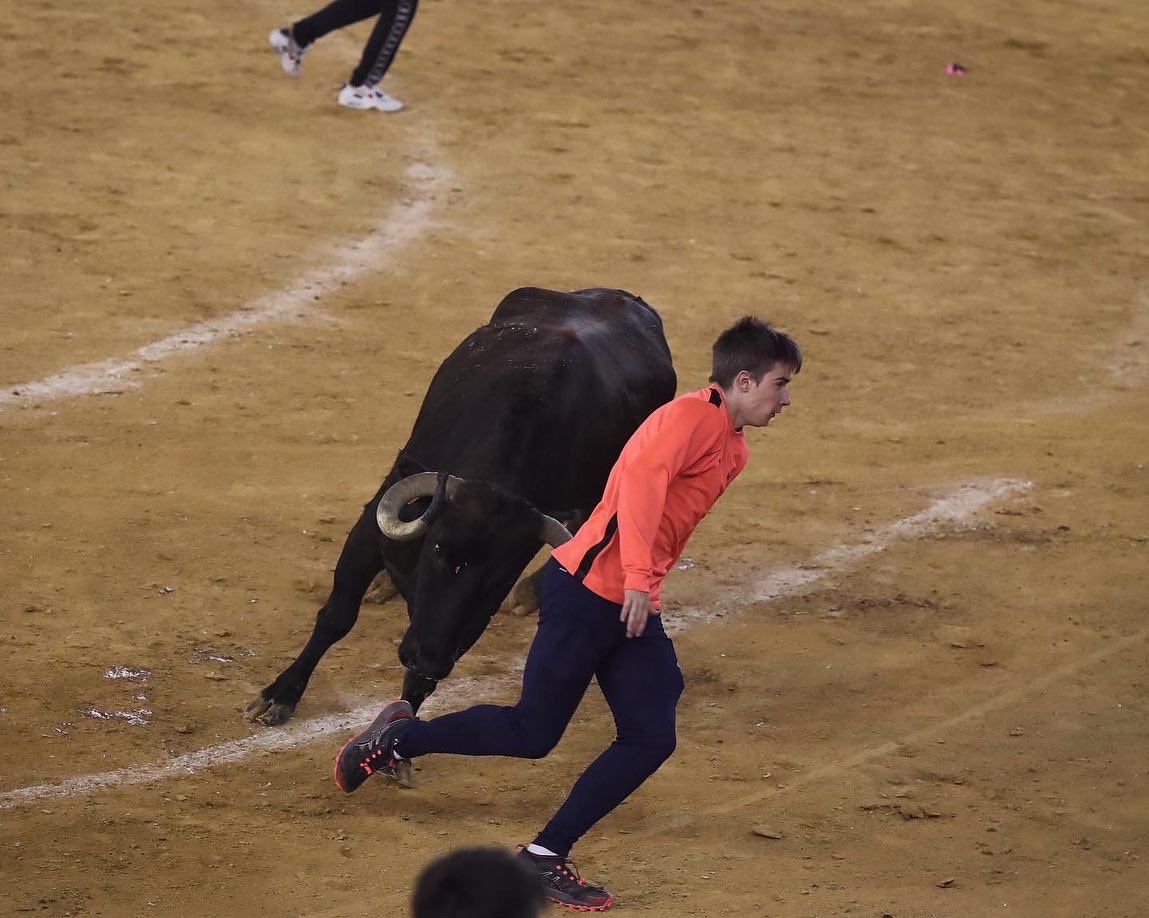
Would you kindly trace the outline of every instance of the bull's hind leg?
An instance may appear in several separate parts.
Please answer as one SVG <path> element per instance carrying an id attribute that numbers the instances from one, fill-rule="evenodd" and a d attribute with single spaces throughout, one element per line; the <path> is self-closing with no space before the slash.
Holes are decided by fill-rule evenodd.
<path id="1" fill-rule="evenodd" d="M 363 602 L 382 604 L 400 594 L 399 590 L 388 572 L 384 570 L 377 573 L 364 598 Z"/>
<path id="2" fill-rule="evenodd" d="M 357 620 L 361 603 L 368 586 L 384 566 L 374 514 L 374 503 L 370 503 L 348 536 L 335 569 L 333 587 L 327 601 L 318 613 L 312 635 L 296 660 L 246 706 L 245 718 L 270 726 L 282 724 L 290 718 L 299 702 L 316 667 L 327 650 L 351 631 Z"/>
<path id="3" fill-rule="evenodd" d="M 527 576 L 518 581 L 509 595 L 504 601 L 499 611 L 509 613 L 516 616 L 525 616 L 539 612 L 539 599 L 546 565 L 546 562 Z M 572 535 L 578 531 L 586 518 L 586 514 L 579 509 L 558 517 Z"/>
<path id="4" fill-rule="evenodd" d="M 539 598 L 545 565 L 518 581 L 503 604 L 500 611 L 508 612 L 516 616 L 525 616 L 536 613 L 539 608 Z"/>

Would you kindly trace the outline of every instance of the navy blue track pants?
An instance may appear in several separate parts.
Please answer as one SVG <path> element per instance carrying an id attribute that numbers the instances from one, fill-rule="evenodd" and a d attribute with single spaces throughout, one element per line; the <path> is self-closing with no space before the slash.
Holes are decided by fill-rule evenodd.
<path id="1" fill-rule="evenodd" d="M 621 606 L 595 595 L 551 559 L 544 576 L 537 633 L 526 660 L 521 697 L 515 706 L 480 705 L 427 721 L 414 721 L 400 732 L 397 747 L 401 755 L 412 758 L 430 753 L 542 758 L 559 742 L 593 677 L 597 679 L 616 723 L 617 738 L 580 776 L 562 806 L 534 842 L 564 856 L 582 835 L 635 791 L 672 754 L 676 743 L 675 712 L 684 684 L 672 643 L 658 615 L 649 617 L 642 637 L 628 639 L 619 618 Z"/>

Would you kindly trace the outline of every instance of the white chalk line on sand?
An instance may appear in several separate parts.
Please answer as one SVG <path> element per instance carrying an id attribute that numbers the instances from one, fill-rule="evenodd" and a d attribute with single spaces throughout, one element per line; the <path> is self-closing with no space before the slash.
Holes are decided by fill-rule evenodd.
<path id="1" fill-rule="evenodd" d="M 782 568 L 757 581 L 744 593 L 733 596 L 729 604 L 712 606 L 704 609 L 688 608 L 676 610 L 672 619 L 668 618 L 664 623 L 668 633 L 676 633 L 697 622 L 707 622 L 730 615 L 746 605 L 770 601 L 795 594 L 826 577 L 828 573 L 845 568 L 882 551 L 895 541 L 919 537 L 939 528 L 964 524 L 990 502 L 1010 496 L 1033 487 L 1030 482 L 1010 479 L 995 479 L 964 484 L 919 513 L 891 524 L 868 535 L 857 543 L 841 545 L 821 553 L 803 566 Z"/>
<path id="2" fill-rule="evenodd" d="M 212 746 L 159 763 L 76 777 L 57 783 L 25 787 L 0 794 L 0 810 L 10 809 L 42 800 L 86 796 L 100 789 L 152 783 L 194 773 L 203 769 L 236 762 L 251 756 L 301 746 L 334 733 L 348 732 L 373 719 L 383 701 L 375 701 L 348 712 L 300 722 L 286 728 L 262 732 L 248 737 Z M 745 603 L 765 601 L 797 593 L 834 572 L 887 548 L 894 541 L 918 537 L 947 526 L 961 525 L 990 502 L 1017 494 L 1031 487 L 1030 482 L 1000 479 L 963 485 L 922 512 L 882 528 L 857 544 L 840 546 L 818 555 L 811 567 L 783 569 L 757 582 L 741 601 Z M 436 692 L 421 709 L 428 712 L 460 702 L 470 703 L 508 685 L 510 676 L 455 680 Z M 691 624 L 710 619 L 698 611 L 682 610 Z M 668 630 L 680 631 L 689 625 L 685 622 Z M 512 667 L 522 667 L 520 659 Z M 674 618 L 684 618 L 679 611 Z"/>
<path id="3" fill-rule="evenodd" d="M 265 294 L 224 317 L 194 324 L 138 349 L 124 357 L 83 364 L 43 379 L 6 387 L 0 394 L 0 407 L 29 406 L 48 401 L 138 387 L 138 381 L 132 378 L 148 365 L 243 334 L 271 322 L 305 319 L 313 310 L 315 301 L 383 265 L 387 256 L 394 256 L 431 226 L 435 193 L 446 187 L 451 173 L 440 167 L 417 162 L 408 168 L 406 198 L 394 204 L 365 238 L 333 249 L 326 257 L 324 266 L 306 273 L 286 289 Z"/>
<path id="4" fill-rule="evenodd" d="M 85 796 L 102 789 L 154 783 L 167 779 L 191 775 L 204 769 L 234 763 L 256 755 L 280 751 L 307 744 L 335 733 L 353 733 L 374 718 L 382 705 L 383 701 L 374 701 L 349 711 L 302 721 L 284 728 L 268 729 L 248 737 L 211 746 L 163 762 L 74 777 L 58 783 L 21 788 L 0 794 L 0 810 L 11 809 L 43 800 Z M 431 712 L 458 703 L 466 703 L 478 692 L 486 693 L 510 683 L 510 677 L 491 677 L 480 680 L 465 678 L 447 684 L 422 706 L 421 711 Z"/>

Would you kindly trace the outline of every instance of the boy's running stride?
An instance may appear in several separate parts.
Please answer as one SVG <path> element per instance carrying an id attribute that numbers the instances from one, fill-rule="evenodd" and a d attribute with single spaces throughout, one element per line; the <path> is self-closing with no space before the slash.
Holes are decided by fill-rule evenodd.
<path id="1" fill-rule="evenodd" d="M 672 643 L 663 628 L 659 612 L 661 583 L 680 556 L 693 530 L 749 460 L 743 428 L 767 426 L 790 402 L 789 383 L 802 366 L 801 351 L 792 339 L 756 318 L 746 317 L 721 334 L 713 346 L 712 385 L 679 397 L 653 412 L 628 441 L 609 477 L 602 501 L 572 540 L 554 551 L 541 590 L 538 629 L 526 660 L 521 697 L 515 706 L 479 705 L 427 721 L 417 720 L 406 701 L 391 702 L 366 730 L 346 743 L 335 760 L 335 779 L 342 791 L 353 792 L 375 771 L 393 775 L 407 760 L 432 753 L 542 758 L 558 743 L 591 681 L 596 678 L 616 720 L 617 738 L 580 776 L 556 814 L 519 856 L 541 876 L 549 900 L 582 911 L 603 911 L 614 902 L 608 890 L 581 879 L 568 857 L 572 847 L 591 827 L 631 795 L 672 753 L 676 744 L 675 712 L 684 684 Z"/>

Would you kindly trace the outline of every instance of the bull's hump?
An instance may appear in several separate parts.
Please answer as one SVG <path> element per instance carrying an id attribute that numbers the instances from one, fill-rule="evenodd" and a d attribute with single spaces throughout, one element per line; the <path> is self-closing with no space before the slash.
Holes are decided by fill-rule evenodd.
<path id="1" fill-rule="evenodd" d="M 625 291 L 595 288 L 566 293 L 535 287 L 522 287 L 508 294 L 495 311 L 489 325 L 528 325 L 538 328 L 567 328 L 576 332 L 593 329 L 631 320 L 640 312 L 645 313 L 654 312 L 644 302 Z"/>

